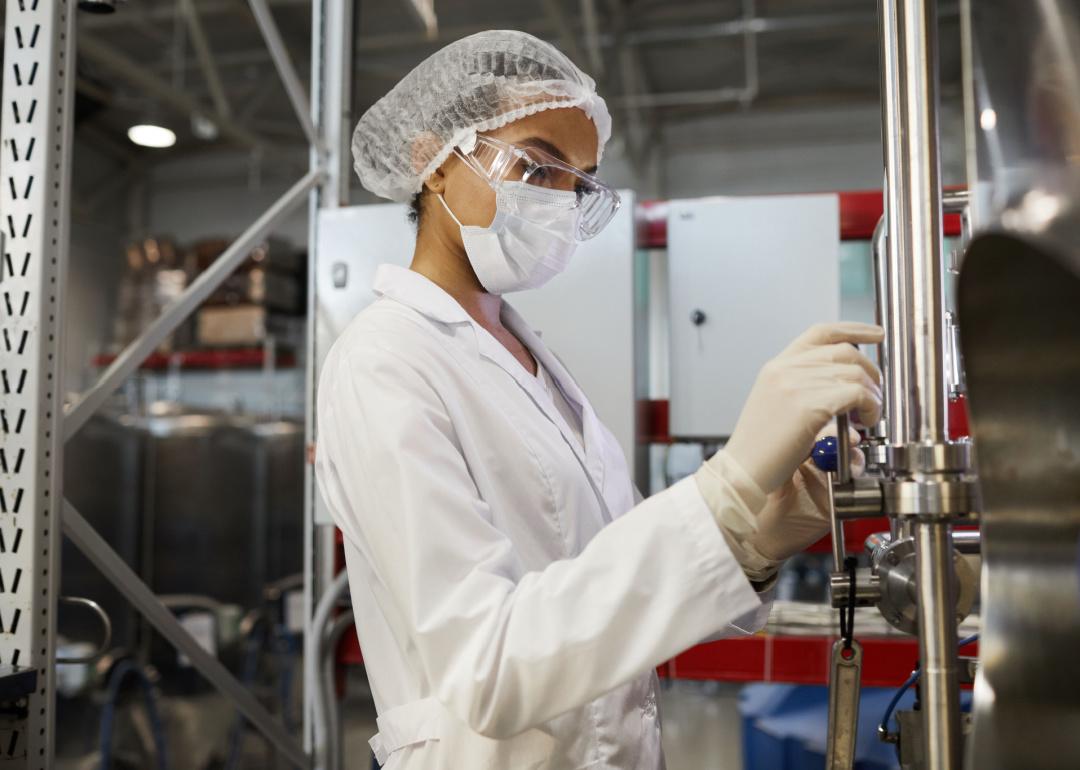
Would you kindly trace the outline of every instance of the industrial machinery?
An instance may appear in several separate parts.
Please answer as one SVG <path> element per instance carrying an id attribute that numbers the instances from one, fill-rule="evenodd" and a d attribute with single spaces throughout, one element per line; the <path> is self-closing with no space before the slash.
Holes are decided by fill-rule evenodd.
<path id="1" fill-rule="evenodd" d="M 822 465 L 833 471 L 834 606 L 842 609 L 841 632 L 832 660 L 828 757 L 829 770 L 853 767 L 861 656 L 850 618 L 855 605 L 875 605 L 893 626 L 919 636 L 920 665 L 904 687 L 919 681 L 920 709 L 898 714 L 898 733 L 883 719 L 879 737 L 899 744 L 900 765 L 907 769 L 1068 768 L 1080 763 L 1080 680 L 1071 661 L 1080 646 L 1080 433 L 1080 374 L 1075 355 L 1080 326 L 1080 10 L 1074 2 L 1052 0 L 1027 6 L 969 0 L 962 4 L 971 195 L 942 193 L 938 159 L 936 5 L 933 0 L 883 0 L 879 5 L 887 212 L 875 240 L 879 317 L 887 332 L 880 360 L 885 376 L 886 420 L 872 432 L 866 446 L 873 473 L 855 480 L 850 475 L 846 418 L 840 416 L 835 443 L 818 448 Z M 942 213 L 963 212 L 972 234 L 960 267 L 958 322 L 972 412 L 974 445 L 950 426 L 949 396 L 962 395 L 965 374 L 952 318 L 945 318 Z M 982 553 L 982 644 L 979 662 L 958 655 L 957 623 L 971 608 L 978 576 L 963 553 Z M 871 567 L 861 569 L 843 551 L 842 521 L 883 513 L 890 517 L 890 530 L 867 541 Z M 975 682 L 974 720 L 960 713 L 959 685 Z M 954 529 L 978 519 L 979 529 Z"/>

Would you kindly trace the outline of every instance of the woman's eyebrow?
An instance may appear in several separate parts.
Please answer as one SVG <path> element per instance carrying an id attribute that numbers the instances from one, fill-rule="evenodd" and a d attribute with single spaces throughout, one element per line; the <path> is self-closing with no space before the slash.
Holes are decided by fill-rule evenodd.
<path id="1" fill-rule="evenodd" d="M 523 145 L 532 146 L 545 151 L 565 163 L 570 163 L 566 159 L 565 155 L 560 151 L 558 147 L 543 139 L 538 137 L 529 137 L 518 142 L 519 145 Z M 594 165 L 588 168 L 582 169 L 585 173 L 594 174 L 597 170 L 597 166 Z"/>

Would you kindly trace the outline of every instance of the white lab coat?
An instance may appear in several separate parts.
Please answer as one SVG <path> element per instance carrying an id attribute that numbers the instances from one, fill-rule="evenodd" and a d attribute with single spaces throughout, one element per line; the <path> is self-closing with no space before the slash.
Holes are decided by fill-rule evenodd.
<path id="1" fill-rule="evenodd" d="M 663 768 L 654 666 L 709 636 L 761 627 L 769 611 L 736 562 L 692 478 L 638 504 L 621 449 L 564 367 L 508 304 L 501 319 L 551 374 L 582 418 L 583 449 L 539 381 L 446 293 L 418 273 L 383 265 L 375 278 L 376 301 L 352 321 L 327 355 L 319 384 L 316 469 L 319 488 L 343 535 L 356 623 L 377 710 L 379 734 L 370 742 L 380 763 L 393 770 L 652 770 Z M 349 757 L 350 766 L 363 767 L 363 758 Z"/>

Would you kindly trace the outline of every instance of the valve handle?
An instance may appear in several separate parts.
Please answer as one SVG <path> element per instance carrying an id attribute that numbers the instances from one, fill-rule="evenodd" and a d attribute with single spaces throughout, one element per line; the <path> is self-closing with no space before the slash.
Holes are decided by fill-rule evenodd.
<path id="1" fill-rule="evenodd" d="M 839 454 L 838 449 L 838 439 L 832 435 L 816 442 L 812 451 L 811 457 L 815 465 L 820 471 L 828 473 L 837 471 Z"/>

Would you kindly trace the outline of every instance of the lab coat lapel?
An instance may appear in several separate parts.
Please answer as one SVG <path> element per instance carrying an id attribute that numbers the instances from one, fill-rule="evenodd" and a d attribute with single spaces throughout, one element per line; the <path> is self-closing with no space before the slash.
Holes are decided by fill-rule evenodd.
<path id="1" fill-rule="evenodd" d="M 559 428 L 567 442 L 574 450 L 593 483 L 599 496 L 603 497 L 605 467 L 600 436 L 600 423 L 586 396 L 561 361 L 544 344 L 538 335 L 512 307 L 504 302 L 502 318 L 504 324 L 533 354 L 552 377 L 566 398 L 577 407 L 582 416 L 583 452 L 579 449 L 577 439 L 562 417 L 546 397 L 537 402 L 547 407 L 543 410 Z M 530 377 L 533 387 L 539 387 L 535 379 Z M 604 500 L 605 509 L 610 510 L 608 502 Z"/>
<path id="2" fill-rule="evenodd" d="M 525 369 L 522 365 L 504 346 L 482 327 L 475 325 L 479 354 L 499 366 L 521 387 L 539 409 L 559 430 L 564 439 L 578 457 L 583 466 L 587 465 L 585 456 L 576 437 L 544 390 L 538 379 Z M 516 330 L 512 330 L 540 362 L 542 366 L 547 366 L 532 342 L 521 338 Z"/>

